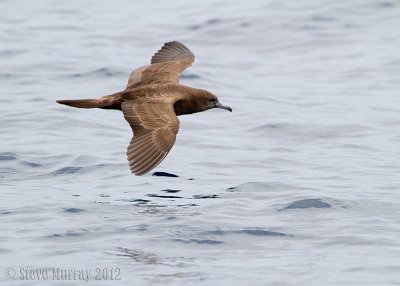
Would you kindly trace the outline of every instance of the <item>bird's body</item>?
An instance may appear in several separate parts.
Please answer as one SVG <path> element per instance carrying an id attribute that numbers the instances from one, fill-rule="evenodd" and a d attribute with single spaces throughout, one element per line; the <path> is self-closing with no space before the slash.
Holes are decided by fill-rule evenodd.
<path id="1" fill-rule="evenodd" d="M 166 156 L 174 144 L 179 127 L 179 121 L 177 116 L 199 112 L 214 108 L 220 108 L 232 111 L 231 109 L 220 104 L 217 97 L 208 91 L 189 87 L 179 84 L 179 74 L 193 63 L 194 55 L 187 47 L 177 42 L 171 42 L 165 44 L 152 58 L 151 64 L 137 69 L 132 72 L 125 90 L 114 94 L 94 99 L 68 100 L 61 100 L 56 102 L 66 105 L 81 108 L 96 108 L 121 110 L 133 130 L 134 136 L 127 150 L 128 161 L 132 172 L 136 175 L 143 175 L 157 166 Z"/>

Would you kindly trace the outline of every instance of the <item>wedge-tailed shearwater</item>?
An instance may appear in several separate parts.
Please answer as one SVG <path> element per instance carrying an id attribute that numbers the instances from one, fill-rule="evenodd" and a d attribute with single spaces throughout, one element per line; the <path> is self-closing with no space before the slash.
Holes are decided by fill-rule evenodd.
<path id="1" fill-rule="evenodd" d="M 179 121 L 177 116 L 205 111 L 214 108 L 220 108 L 232 112 L 232 108 L 220 104 L 218 98 L 213 94 L 205 90 L 190 87 L 179 84 L 179 74 L 194 63 L 194 54 L 184 45 L 176 41 L 172 41 L 164 44 L 162 48 L 152 56 L 151 64 L 135 69 L 130 75 L 126 89 L 120 92 L 94 99 L 66 100 L 58 100 L 57 103 L 79 108 L 97 108 L 122 110 L 125 118 L 131 126 L 134 135 L 127 149 L 127 155 L 131 172 L 137 175 L 145 174 L 157 166 L 166 156 L 175 142 L 179 127 Z"/>

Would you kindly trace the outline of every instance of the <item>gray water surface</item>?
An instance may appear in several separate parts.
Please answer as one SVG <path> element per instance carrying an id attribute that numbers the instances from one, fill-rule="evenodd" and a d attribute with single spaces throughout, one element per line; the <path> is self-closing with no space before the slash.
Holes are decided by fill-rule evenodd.
<path id="1" fill-rule="evenodd" d="M 400 279 L 400 1 L 343 1 L 312 0 L 300 1 L 120 1 L 2 0 L 0 7 L 0 282 L 5 285 L 99 285 L 94 276 L 96 268 L 120 269 L 120 280 L 102 282 L 108 285 L 399 285 Z M 133 134 L 119 111 L 73 109 L 56 104 L 54 100 L 96 97 L 123 90 L 132 69 L 148 63 L 152 55 L 165 41 L 180 40 L 196 53 L 196 63 L 182 75 L 182 84 L 209 90 L 219 96 L 221 102 L 233 108 L 233 113 L 216 110 L 180 117 L 181 125 L 176 144 L 169 155 L 153 172 L 170 172 L 178 177 L 152 176 L 134 177 L 129 171 L 125 151 Z M 21 268 L 33 269 L 60 269 L 91 270 L 90 281 L 60 281 L 56 279 L 21 281 Z M 8 279 L 5 273 L 10 266 L 15 270 L 14 279 Z"/>

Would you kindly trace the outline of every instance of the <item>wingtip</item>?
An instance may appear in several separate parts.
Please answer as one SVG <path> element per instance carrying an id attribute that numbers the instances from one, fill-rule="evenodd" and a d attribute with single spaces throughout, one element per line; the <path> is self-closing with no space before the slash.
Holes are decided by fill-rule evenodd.
<path id="1" fill-rule="evenodd" d="M 141 172 L 138 172 L 134 170 L 136 169 L 132 168 L 130 169 L 131 173 L 135 176 L 139 176 L 137 177 L 142 176 L 148 172 L 143 172 L 145 173 Z"/>
<path id="2" fill-rule="evenodd" d="M 145 175 L 143 173 L 135 172 L 135 170 L 131 170 L 131 173 L 136 176 L 140 176 Z"/>
<path id="3" fill-rule="evenodd" d="M 132 174 L 138 177 L 145 175 L 145 174 L 149 172 L 143 172 L 145 173 L 141 172 L 136 172 L 132 170 L 132 172 L 131 170 Z"/>

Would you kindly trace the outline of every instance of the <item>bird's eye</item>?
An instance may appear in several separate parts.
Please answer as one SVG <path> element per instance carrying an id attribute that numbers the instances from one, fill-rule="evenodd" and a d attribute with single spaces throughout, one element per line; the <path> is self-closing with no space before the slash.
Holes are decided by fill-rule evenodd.
<path id="1" fill-rule="evenodd" d="M 215 98 L 211 98 L 210 100 L 209 98 L 209 102 L 213 103 L 217 101 L 216 100 Z"/>

